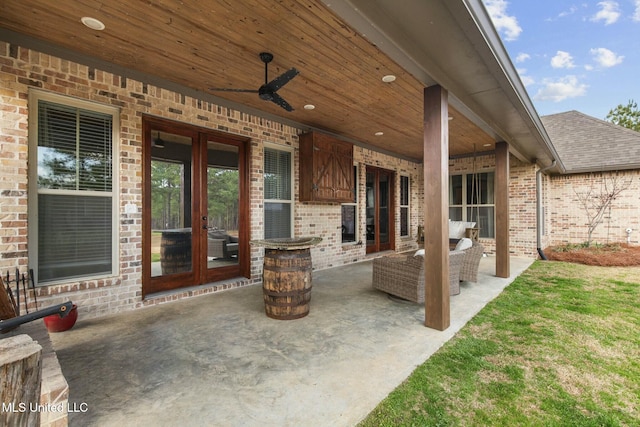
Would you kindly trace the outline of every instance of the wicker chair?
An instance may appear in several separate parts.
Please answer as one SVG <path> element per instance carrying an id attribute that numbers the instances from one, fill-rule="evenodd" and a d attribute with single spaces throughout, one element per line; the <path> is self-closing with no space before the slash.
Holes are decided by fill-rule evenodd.
<path id="1" fill-rule="evenodd" d="M 425 284 L 424 263 L 424 258 L 421 256 L 405 255 L 392 255 L 394 256 L 381 257 L 373 260 L 373 274 L 372 283 L 374 288 L 395 296 L 418 303 L 424 303 Z M 459 282 L 459 275 L 463 260 L 465 255 L 463 251 L 451 251 L 449 254 L 449 264 L 450 295 L 456 295 L 460 293 Z"/>
<path id="2" fill-rule="evenodd" d="M 477 277 L 479 266 L 479 264 L 484 252 L 484 247 L 476 241 L 473 241 L 472 247 L 463 251 L 465 254 L 460 271 L 459 280 L 464 281 L 477 282 Z"/>
<path id="3" fill-rule="evenodd" d="M 228 235 L 223 231 L 215 230 L 208 233 L 208 257 L 229 259 L 238 255 L 238 238 Z"/>

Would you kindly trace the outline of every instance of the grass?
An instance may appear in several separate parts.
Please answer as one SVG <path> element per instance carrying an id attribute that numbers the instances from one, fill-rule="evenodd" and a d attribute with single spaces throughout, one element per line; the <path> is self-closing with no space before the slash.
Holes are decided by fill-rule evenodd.
<path id="1" fill-rule="evenodd" d="M 640 267 L 617 268 L 588 266 L 560 262 L 537 262 L 490 303 L 451 340 L 419 367 L 362 422 L 360 426 L 604 426 L 637 426 L 640 416 Z"/>

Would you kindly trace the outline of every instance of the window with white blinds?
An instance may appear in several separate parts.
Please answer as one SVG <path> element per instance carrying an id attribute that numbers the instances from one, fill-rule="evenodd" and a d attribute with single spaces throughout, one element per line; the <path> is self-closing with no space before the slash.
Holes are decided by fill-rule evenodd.
<path id="1" fill-rule="evenodd" d="M 264 147 L 264 221 L 265 227 L 264 234 L 266 239 L 271 238 L 287 238 L 292 237 L 292 210 L 293 206 L 292 173 L 293 168 L 291 152 Z"/>
<path id="2" fill-rule="evenodd" d="M 352 203 L 343 203 L 341 206 L 341 215 L 342 223 L 341 225 L 342 243 L 355 243 L 356 241 L 358 226 L 357 201 L 357 191 L 354 191 Z M 354 179 L 353 178 L 354 188 L 358 189 L 358 177 L 357 166 L 354 165 L 353 169 Z"/>
<path id="3" fill-rule="evenodd" d="M 37 266 L 39 283 L 56 282 L 64 280 L 113 274 L 117 261 L 115 230 L 116 213 L 114 189 L 114 121 L 116 109 L 98 106 L 93 111 L 90 104 L 82 103 L 82 107 L 76 106 L 74 100 L 59 99 L 52 95 L 34 95 L 36 106 L 36 171 L 31 173 L 37 179 L 37 198 L 29 200 L 37 212 L 37 230 L 30 229 L 30 238 L 37 235 Z"/>
<path id="4" fill-rule="evenodd" d="M 408 176 L 400 176 L 400 236 L 408 236 L 410 231 L 410 180 Z"/>

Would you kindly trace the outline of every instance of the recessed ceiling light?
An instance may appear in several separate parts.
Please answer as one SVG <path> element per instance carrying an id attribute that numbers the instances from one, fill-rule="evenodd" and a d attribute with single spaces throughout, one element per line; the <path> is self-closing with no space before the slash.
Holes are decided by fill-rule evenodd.
<path id="1" fill-rule="evenodd" d="M 392 82 L 396 80 L 396 76 L 394 75 L 386 75 L 382 77 L 382 81 L 386 83 L 388 83 Z"/>
<path id="2" fill-rule="evenodd" d="M 448 118 L 446 118 L 450 121 L 454 119 L 453 118 L 452 116 L 448 116 Z"/>
<path id="3" fill-rule="evenodd" d="M 313 110 L 315 109 L 315 105 L 311 104 L 305 104 L 303 108 L 307 110 Z"/>
<path id="4" fill-rule="evenodd" d="M 106 28 L 104 23 L 103 23 L 99 20 L 95 18 L 89 17 L 81 17 L 81 22 L 86 26 L 91 29 L 100 31 L 105 29 Z"/>
<path id="5" fill-rule="evenodd" d="M 492 144 L 488 143 L 483 144 L 484 147 L 491 147 Z"/>
<path id="6" fill-rule="evenodd" d="M 373 135 L 378 136 L 383 136 L 384 134 L 384 133 L 380 131 L 378 132 L 377 132 Z"/>

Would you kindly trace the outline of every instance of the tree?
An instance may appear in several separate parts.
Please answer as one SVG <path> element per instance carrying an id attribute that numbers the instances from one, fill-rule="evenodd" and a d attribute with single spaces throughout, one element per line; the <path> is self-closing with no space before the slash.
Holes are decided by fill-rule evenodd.
<path id="1" fill-rule="evenodd" d="M 626 107 L 621 104 L 614 109 L 610 110 L 606 117 L 606 119 L 612 123 L 637 131 L 640 131 L 640 111 L 636 102 L 630 99 Z"/>
<path id="2" fill-rule="evenodd" d="M 595 189 L 593 181 L 588 191 L 579 192 L 573 189 L 587 217 L 588 234 L 587 247 L 589 247 L 592 241 L 592 237 L 593 233 L 599 224 L 601 224 L 607 211 L 610 213 L 612 205 L 619 195 L 630 186 L 632 179 L 624 180 L 617 176 L 612 176 L 608 178 L 603 176 L 601 183 L 599 192 Z"/>

